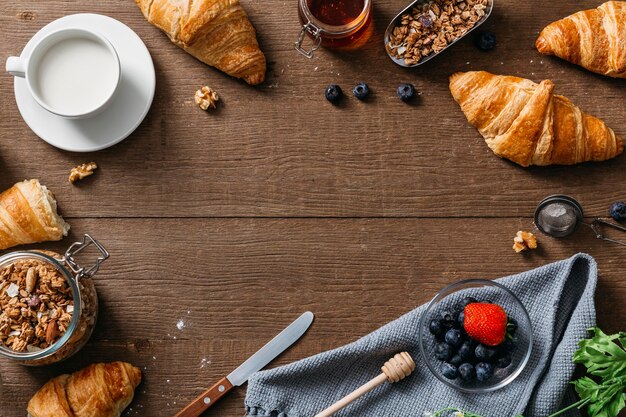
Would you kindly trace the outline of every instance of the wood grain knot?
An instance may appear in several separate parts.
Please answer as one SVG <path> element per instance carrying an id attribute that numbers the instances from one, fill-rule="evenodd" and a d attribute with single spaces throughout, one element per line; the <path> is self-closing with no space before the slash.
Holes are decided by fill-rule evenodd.
<path id="1" fill-rule="evenodd" d="M 30 11 L 23 11 L 17 14 L 18 19 L 25 21 L 30 21 L 35 20 L 36 16 L 34 12 Z"/>
<path id="2" fill-rule="evenodd" d="M 147 350 L 151 348 L 151 344 L 149 340 L 145 339 L 138 339 L 133 342 L 131 346 L 135 351 L 140 352 Z"/>
<path id="3" fill-rule="evenodd" d="M 386 376 L 388 381 L 392 383 L 398 382 L 408 376 L 414 371 L 416 366 L 414 361 L 410 355 L 406 352 L 402 352 L 397 354 L 383 365 L 381 369 Z"/>

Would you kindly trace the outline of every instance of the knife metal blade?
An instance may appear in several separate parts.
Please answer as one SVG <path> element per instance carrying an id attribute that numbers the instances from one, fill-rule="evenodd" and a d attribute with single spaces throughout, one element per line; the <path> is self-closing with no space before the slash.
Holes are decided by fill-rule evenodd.
<path id="1" fill-rule="evenodd" d="M 313 322 L 314 316 L 313 312 L 307 311 L 265 345 L 226 377 L 234 386 L 239 386 L 246 382 L 250 375 L 262 369 L 285 350 L 298 340 L 306 331 Z"/>
<path id="2" fill-rule="evenodd" d="M 264 367 L 298 340 L 307 330 L 313 321 L 314 317 L 313 313 L 309 312 L 305 312 L 280 333 L 232 372 L 226 377 L 224 377 L 190 403 L 182 410 L 175 415 L 175 417 L 197 417 L 214 404 L 236 386 L 239 386 L 246 382 L 251 375 Z"/>

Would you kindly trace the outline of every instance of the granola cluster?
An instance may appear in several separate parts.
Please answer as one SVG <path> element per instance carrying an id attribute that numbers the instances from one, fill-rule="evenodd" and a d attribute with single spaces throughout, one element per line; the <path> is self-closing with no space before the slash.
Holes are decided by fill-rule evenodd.
<path id="1" fill-rule="evenodd" d="M 0 343 L 17 352 L 31 352 L 46 348 L 56 342 L 66 331 L 72 319 L 74 308 L 72 292 L 64 278 L 53 266 L 36 259 L 18 260 L 0 271 Z"/>
<path id="2" fill-rule="evenodd" d="M 394 28 L 386 45 L 387 51 L 393 56 L 399 59 L 404 59 L 405 65 L 412 65 L 417 63 L 422 59 L 434 53 L 440 52 L 475 26 L 485 15 L 488 0 L 431 0 L 414 7 L 411 12 L 401 16 L 400 24 Z"/>

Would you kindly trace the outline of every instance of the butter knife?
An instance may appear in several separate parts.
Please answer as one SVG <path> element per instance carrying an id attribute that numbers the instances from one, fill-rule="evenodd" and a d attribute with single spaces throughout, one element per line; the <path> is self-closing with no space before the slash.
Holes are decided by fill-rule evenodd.
<path id="1" fill-rule="evenodd" d="M 210 407 L 222 397 L 236 386 L 240 386 L 245 383 L 252 374 L 262 369 L 299 339 L 307 330 L 313 321 L 314 317 L 313 313 L 309 311 L 304 313 L 253 355 L 227 376 L 223 378 L 174 416 L 177 417 L 197 417 Z"/>

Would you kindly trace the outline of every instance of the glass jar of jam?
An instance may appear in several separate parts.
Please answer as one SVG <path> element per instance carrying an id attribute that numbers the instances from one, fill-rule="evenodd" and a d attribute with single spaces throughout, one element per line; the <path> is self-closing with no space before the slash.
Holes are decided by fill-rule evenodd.
<path id="1" fill-rule="evenodd" d="M 373 31 L 372 18 L 372 0 L 299 0 L 299 15 L 302 27 L 295 43 L 295 49 L 307 58 L 312 58 L 314 51 L 321 46 L 334 49 L 345 50 L 357 49 L 365 43 Z M 308 50 L 303 47 L 305 35 L 313 39 L 313 44 Z"/>
<path id="2" fill-rule="evenodd" d="M 89 235 L 85 235 L 83 241 L 72 244 L 63 256 L 47 251 L 23 251 L 9 253 L 0 257 L 0 333 L 0 357 L 4 357 L 29 366 L 38 366 L 52 364 L 68 358 L 83 347 L 91 335 L 97 321 L 98 301 L 96 291 L 92 278 L 96 273 L 101 263 L 108 258 L 109 254 L 103 246 Z M 88 268 L 81 267 L 73 257 L 91 245 L 94 245 L 100 253 L 94 265 Z"/>

